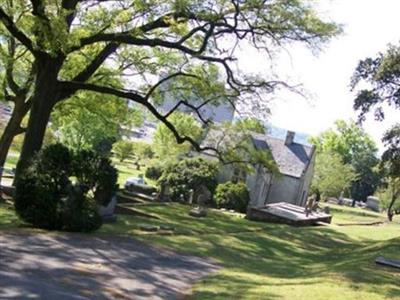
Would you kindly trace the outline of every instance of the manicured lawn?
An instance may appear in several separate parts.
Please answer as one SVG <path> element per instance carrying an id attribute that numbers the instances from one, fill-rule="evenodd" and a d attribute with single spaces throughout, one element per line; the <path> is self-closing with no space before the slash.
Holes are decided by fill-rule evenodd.
<path id="1" fill-rule="evenodd" d="M 126 181 L 129 177 L 137 177 L 141 174 L 144 176 L 146 168 L 146 165 L 150 164 L 151 162 L 147 160 L 143 161 L 141 161 L 141 164 L 145 163 L 145 166 L 141 165 L 140 170 L 137 170 L 137 167 L 133 160 L 126 160 L 122 163 L 117 160 L 118 159 L 113 159 L 113 162 L 116 168 L 118 169 L 119 173 L 118 183 L 122 188 Z M 155 185 L 156 183 L 152 180 L 146 178 L 146 183 L 150 185 Z"/>
<path id="2" fill-rule="evenodd" d="M 118 159 L 113 159 L 113 163 L 119 172 L 118 183 L 122 188 L 125 183 L 128 177 L 137 177 L 141 174 L 145 175 L 146 166 L 141 166 L 140 170 L 138 170 L 133 160 L 127 160 L 121 163 Z M 5 167 L 10 169 L 15 168 L 18 161 L 19 154 L 15 152 L 10 152 L 7 158 L 6 162 Z M 146 178 L 147 184 L 152 185 L 157 185 L 154 181 Z M 151 161 L 145 160 L 140 163 L 147 165 L 151 163 Z"/>
<path id="3" fill-rule="evenodd" d="M 0 203 L 0 230 L 3 229 L 14 229 L 22 226 L 23 224 L 18 218 L 16 215 L 12 205 L 6 204 L 4 203 Z"/>
<path id="4" fill-rule="evenodd" d="M 9 169 L 15 168 L 18 161 L 19 154 L 15 152 L 10 152 L 7 157 L 7 158 L 5 166 L 7 168 L 11 168 Z"/>
<path id="5" fill-rule="evenodd" d="M 211 210 L 205 219 L 196 219 L 187 215 L 189 207 L 178 204 L 171 205 L 143 206 L 141 210 L 158 216 L 161 220 L 129 216 L 118 216 L 117 223 L 104 225 L 97 234 L 130 235 L 147 242 L 178 251 L 213 259 L 223 267 L 216 275 L 205 278 L 194 286 L 191 299 L 294 299 L 298 300 L 321 299 L 400 299 L 400 271 L 374 265 L 374 258 L 383 255 L 400 260 L 400 224 L 398 220 L 394 223 L 377 226 L 353 226 L 307 227 L 297 228 L 284 225 L 269 224 L 247 221 L 242 215 Z M 341 223 L 371 220 L 381 220 L 384 216 L 362 210 L 333 206 L 331 211 L 334 215 L 335 223 Z M 147 233 L 139 230 L 140 224 L 170 225 L 176 229 L 174 235 Z M 12 211 L 0 204 L 0 228 L 8 228 L 19 225 Z"/>
<path id="6" fill-rule="evenodd" d="M 144 218 L 121 216 L 116 224 L 104 225 L 100 232 L 116 234 L 131 234 L 143 240 L 179 251 L 214 259 L 224 267 L 217 275 L 205 279 L 194 286 L 192 299 L 328 299 L 400 299 L 400 272 L 387 268 L 376 266 L 374 262 L 375 257 L 381 255 L 400 259 L 400 224 L 396 223 L 374 226 L 351 226 L 311 227 L 298 228 L 281 225 L 266 224 L 248 221 L 236 215 L 212 211 L 206 219 L 195 219 L 188 216 L 188 207 L 176 204 L 169 206 L 151 206 L 143 208 L 146 212 L 158 215 L 162 220 L 152 221 Z M 380 220 L 383 216 L 362 210 L 339 207 L 333 207 L 333 213 L 337 223 L 372 220 Z M 176 235 L 146 234 L 138 230 L 138 224 L 167 224 L 176 227 Z"/>
<path id="7" fill-rule="evenodd" d="M 369 222 L 386 221 L 386 216 L 383 214 L 359 208 L 355 208 L 349 207 L 330 204 L 322 204 L 329 206 L 331 212 L 334 216 L 333 223 L 345 224 L 346 223 L 365 222 Z"/>

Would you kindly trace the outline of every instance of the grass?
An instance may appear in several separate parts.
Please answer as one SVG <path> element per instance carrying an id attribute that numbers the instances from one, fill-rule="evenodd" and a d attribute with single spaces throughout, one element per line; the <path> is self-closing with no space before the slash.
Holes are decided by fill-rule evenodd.
<path id="1" fill-rule="evenodd" d="M 145 166 L 141 165 L 140 170 L 137 170 L 137 167 L 133 160 L 126 160 L 122 163 L 118 160 L 117 159 L 113 159 L 114 166 L 118 169 L 119 172 L 118 183 L 121 187 L 125 184 L 126 180 L 130 177 L 137 177 L 141 174 L 144 176 L 146 170 Z M 155 186 L 156 182 L 150 179 L 147 178 L 145 179 L 147 184 Z M 141 161 L 142 165 L 144 162 L 146 165 L 151 163 L 150 161 L 146 160 L 145 161 Z"/>
<path id="2" fill-rule="evenodd" d="M 21 227 L 23 227 L 23 224 L 16 215 L 13 206 L 9 204 L 3 203 L 0 202 L 0 230 L 3 229 L 13 229 Z"/>
<path id="3" fill-rule="evenodd" d="M 142 167 L 138 171 L 136 165 L 133 160 L 127 160 L 121 163 L 118 159 L 113 158 L 112 160 L 114 165 L 118 170 L 119 174 L 118 183 L 122 188 L 129 177 L 137 177 L 141 174 L 145 174 L 146 167 L 140 166 Z M 5 167 L 10 169 L 15 168 L 18 161 L 19 154 L 15 152 L 10 152 L 7 158 L 6 162 Z M 147 184 L 155 186 L 156 182 L 153 180 L 146 178 Z M 145 160 L 140 163 L 150 164 L 151 161 Z"/>
<path id="4" fill-rule="evenodd" d="M 160 220 L 120 215 L 116 224 L 105 224 L 97 234 L 128 235 L 133 236 L 141 240 L 184 253 L 188 253 L 215 260 L 222 268 L 216 274 L 205 278 L 194 286 L 190 299 L 294 299 L 298 300 L 321 299 L 361 299 L 365 300 L 380 299 L 400 299 L 400 271 L 375 265 L 374 259 L 381 255 L 400 260 L 400 225 L 398 221 L 378 226 L 364 226 L 296 227 L 247 221 L 243 215 L 211 210 L 206 218 L 198 219 L 187 216 L 190 207 L 179 204 L 144 206 L 140 209 L 159 216 Z M 331 206 L 334 223 L 359 222 L 383 219 L 383 215 L 363 210 L 336 206 Z M 10 207 L 0 204 L 0 229 L 20 227 L 21 225 Z M 168 225 L 175 228 L 175 234 L 169 235 L 146 233 L 139 230 L 140 224 Z"/>
<path id="5" fill-rule="evenodd" d="M 400 223 L 395 223 L 378 226 L 351 226 L 309 227 L 297 228 L 284 225 L 268 224 L 248 221 L 238 214 L 232 214 L 211 210 L 207 218 L 195 219 L 187 215 L 189 207 L 176 204 L 168 206 L 150 206 L 143 208 L 146 212 L 158 215 L 162 220 L 153 221 L 138 217 L 120 216 L 117 223 L 104 225 L 100 233 L 134 235 L 140 239 L 178 251 L 213 259 L 223 267 L 216 275 L 206 278 L 195 285 L 191 299 L 328 299 L 400 299 L 400 272 L 387 268 L 375 266 L 374 259 L 380 255 L 400 259 Z M 336 223 L 361 222 L 368 220 L 382 220 L 382 215 L 362 210 L 333 206 L 332 211 Z M 143 223 L 156 225 L 165 224 L 175 227 L 176 235 L 166 235 L 143 233 L 138 228 Z"/>
<path id="6" fill-rule="evenodd" d="M 10 169 L 15 168 L 18 161 L 19 155 L 18 153 L 14 152 L 9 152 L 9 153 L 6 160 L 5 167 Z"/>

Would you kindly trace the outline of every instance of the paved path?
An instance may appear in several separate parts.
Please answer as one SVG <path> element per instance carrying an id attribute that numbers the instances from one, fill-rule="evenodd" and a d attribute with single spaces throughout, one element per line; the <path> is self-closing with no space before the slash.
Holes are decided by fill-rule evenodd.
<path id="1" fill-rule="evenodd" d="M 114 237 L 94 237 L 89 235 L 71 234 L 17 234 L 0 232 L 0 299 L 54 299 L 58 300 L 67 299 L 177 299 L 181 293 L 187 292 L 191 285 L 197 280 L 216 271 L 218 267 L 209 261 L 195 257 L 182 255 L 156 248 L 130 238 Z"/>

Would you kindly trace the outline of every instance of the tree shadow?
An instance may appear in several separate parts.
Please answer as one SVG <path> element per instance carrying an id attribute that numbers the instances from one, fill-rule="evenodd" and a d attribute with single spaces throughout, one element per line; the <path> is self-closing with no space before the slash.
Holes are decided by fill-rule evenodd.
<path id="1" fill-rule="evenodd" d="M 0 236 L 1 253 L 0 258 L 0 299 L 21 299 L 30 298 L 53 299 L 108 299 L 112 298 L 129 299 L 175 299 L 178 292 L 189 288 L 194 282 L 218 269 L 216 265 L 207 260 L 185 255 L 181 255 L 149 246 L 131 238 L 113 237 L 98 237 L 76 234 L 38 234 L 30 235 L 6 233 Z"/>

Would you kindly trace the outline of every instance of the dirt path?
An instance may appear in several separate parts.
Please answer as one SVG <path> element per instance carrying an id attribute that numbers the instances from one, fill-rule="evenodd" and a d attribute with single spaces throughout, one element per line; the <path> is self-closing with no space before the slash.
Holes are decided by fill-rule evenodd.
<path id="1" fill-rule="evenodd" d="M 209 261 L 195 257 L 182 255 L 152 247 L 134 239 L 115 237 L 94 237 L 89 235 L 69 234 L 17 234 L 0 232 L 0 299 L 161 299 L 175 299 L 182 293 L 187 292 L 191 285 L 199 279 L 216 271 L 218 267 Z"/>

